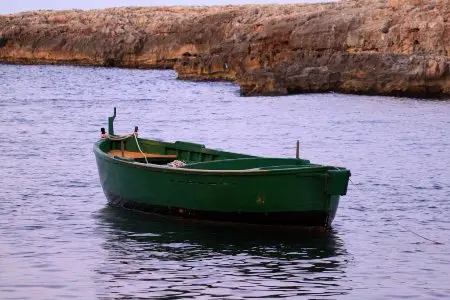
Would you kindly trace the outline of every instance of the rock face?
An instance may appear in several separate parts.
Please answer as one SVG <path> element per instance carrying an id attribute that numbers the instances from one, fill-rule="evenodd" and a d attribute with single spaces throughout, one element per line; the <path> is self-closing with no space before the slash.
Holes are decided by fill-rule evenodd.
<path id="1" fill-rule="evenodd" d="M 351 93 L 435 97 L 450 97 L 450 2 L 446 0 L 351 0 L 338 3 L 302 5 L 248 5 L 244 6 L 121 8 L 85 11 L 42 11 L 0 16 L 0 62 L 23 63 L 69 64 L 142 68 L 174 68 L 181 79 L 200 80 L 229 80 L 238 82 L 242 95 L 282 95 L 296 93 L 333 91 Z"/>

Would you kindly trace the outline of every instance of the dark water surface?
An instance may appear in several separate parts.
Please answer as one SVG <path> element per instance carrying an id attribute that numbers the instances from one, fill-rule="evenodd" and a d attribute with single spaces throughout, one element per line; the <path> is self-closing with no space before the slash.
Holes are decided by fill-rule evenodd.
<path id="1" fill-rule="evenodd" d="M 313 94 L 284 97 L 239 98 L 237 86 L 227 83 L 197 83 L 175 80 L 174 72 L 94 68 L 0 65 L 0 299 L 93 299 L 186 298 L 209 299 L 289 298 L 294 299 L 450 299 L 450 102 L 328 94 Z M 314 162 L 347 166 L 353 173 L 348 195 L 343 197 L 331 234 L 323 235 L 223 227 L 172 221 L 108 208 L 99 183 L 92 147 L 114 106 L 118 108 L 116 133 L 130 133 L 137 124 L 143 137 L 199 142 L 211 147 L 254 154 L 286 157 L 295 155 L 295 140 L 300 139 L 302 156 Z M 412 233 L 409 230 L 444 244 L 434 244 Z"/>

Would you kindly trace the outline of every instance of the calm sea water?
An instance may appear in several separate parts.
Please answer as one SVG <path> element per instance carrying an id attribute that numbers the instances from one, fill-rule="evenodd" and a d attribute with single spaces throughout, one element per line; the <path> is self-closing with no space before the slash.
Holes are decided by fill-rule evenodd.
<path id="1" fill-rule="evenodd" d="M 450 102 L 331 94 L 313 94 L 282 97 L 239 98 L 238 87 L 229 83 L 197 83 L 176 80 L 173 71 L 159 71 L 43 66 L 0 66 L 0 299 L 188 299 L 220 299 L 279 298 L 302 299 L 450 299 L 450 106 Z M 172 221 L 109 208 L 99 183 L 92 147 L 114 106 L 118 109 L 116 133 L 129 133 L 138 124 L 142 136 L 172 141 L 183 140 L 203 143 L 210 147 L 270 156 L 294 157 L 296 139 L 300 140 L 302 156 L 314 162 L 346 166 L 352 170 L 352 182 L 347 196 L 343 197 L 330 235 L 314 235 L 296 232 L 268 232 L 263 230 L 221 227 Z M 441 243 L 436 244 L 416 234 Z"/>

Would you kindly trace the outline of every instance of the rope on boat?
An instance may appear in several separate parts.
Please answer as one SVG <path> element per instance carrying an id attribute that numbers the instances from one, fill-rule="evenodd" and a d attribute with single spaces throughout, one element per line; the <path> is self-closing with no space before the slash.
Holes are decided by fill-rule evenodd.
<path id="1" fill-rule="evenodd" d="M 421 238 L 429 241 L 435 244 L 442 245 L 444 245 L 444 243 L 436 241 L 432 239 L 426 237 L 408 228 L 397 221 L 391 216 L 389 216 L 392 221 L 406 230 L 411 233 Z M 354 182 L 350 179 L 349 180 L 357 190 L 359 190 L 362 194 L 362 190 L 360 190 Z"/>
<path id="2" fill-rule="evenodd" d="M 129 138 L 133 136 L 134 134 L 133 132 L 132 134 L 121 136 L 112 136 L 108 135 L 106 138 L 113 141 L 121 141 Z"/>
<path id="3" fill-rule="evenodd" d="M 135 132 L 132 133 L 127 135 L 121 136 L 108 136 L 104 137 L 112 141 L 121 141 L 134 137 L 137 146 L 140 152 L 143 156 L 145 160 L 146 164 L 148 164 L 148 161 L 145 153 L 141 150 L 137 137 L 137 133 Z"/>
<path id="4" fill-rule="evenodd" d="M 147 165 L 148 163 L 148 161 L 146 156 L 144 152 L 142 151 L 138 142 L 137 136 L 136 132 L 132 133 L 133 137 L 134 136 L 136 143 L 137 146 L 142 155 L 143 155 Z"/>
<path id="5" fill-rule="evenodd" d="M 182 168 L 182 167 L 186 166 L 186 162 L 184 161 L 179 160 L 175 160 L 167 164 L 170 167 L 178 168 Z"/>

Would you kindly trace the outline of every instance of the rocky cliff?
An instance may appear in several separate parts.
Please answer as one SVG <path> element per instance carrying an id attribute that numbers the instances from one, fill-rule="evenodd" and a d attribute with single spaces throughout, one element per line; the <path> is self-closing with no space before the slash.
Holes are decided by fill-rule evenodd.
<path id="1" fill-rule="evenodd" d="M 199 7 L 118 8 L 101 10 L 41 11 L 0 16 L 0 62 L 13 63 L 25 63 L 68 64 L 141 68 L 174 68 L 180 78 L 195 80 L 229 80 L 238 82 L 242 95 L 281 95 L 293 93 L 335 91 L 349 93 L 436 97 L 450 97 L 450 0 L 350 0 L 337 3 L 301 5 L 262 5 Z"/>

